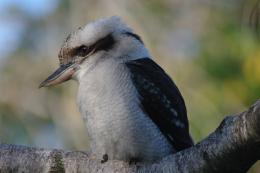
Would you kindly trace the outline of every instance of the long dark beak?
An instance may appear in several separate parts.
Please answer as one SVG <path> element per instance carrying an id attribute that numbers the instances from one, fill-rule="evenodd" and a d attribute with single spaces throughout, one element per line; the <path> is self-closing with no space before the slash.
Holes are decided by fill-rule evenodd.
<path id="1" fill-rule="evenodd" d="M 71 64 L 62 65 L 52 74 L 45 80 L 39 85 L 39 88 L 44 87 L 56 85 L 64 82 L 70 79 L 71 79 L 71 78 L 75 72 L 74 64 L 70 63 Z"/>

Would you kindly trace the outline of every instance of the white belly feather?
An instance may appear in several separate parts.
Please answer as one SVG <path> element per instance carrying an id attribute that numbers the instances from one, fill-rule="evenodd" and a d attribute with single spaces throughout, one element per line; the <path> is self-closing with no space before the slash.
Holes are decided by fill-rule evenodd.
<path id="1" fill-rule="evenodd" d="M 100 158 L 106 153 L 110 159 L 128 160 L 137 159 L 145 161 L 149 161 L 157 159 L 169 154 L 173 151 L 172 147 L 149 117 L 144 113 L 140 107 L 140 101 L 138 97 L 138 94 L 131 80 L 130 73 L 125 65 L 121 64 L 117 61 L 110 60 L 108 61 L 104 61 L 98 64 L 99 67 L 85 74 L 79 85 L 78 96 L 78 102 L 80 109 L 80 111 L 85 121 L 92 143 L 91 148 L 92 152 Z"/>

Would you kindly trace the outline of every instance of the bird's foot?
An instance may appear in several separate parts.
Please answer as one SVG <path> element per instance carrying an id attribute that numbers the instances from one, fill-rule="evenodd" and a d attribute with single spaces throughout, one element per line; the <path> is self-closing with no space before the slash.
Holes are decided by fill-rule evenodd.
<path id="1" fill-rule="evenodd" d="M 96 155 L 91 155 L 89 156 L 90 160 L 96 160 L 97 159 Z"/>
<path id="2" fill-rule="evenodd" d="M 140 162 L 140 159 L 136 158 L 131 158 L 133 159 L 130 159 L 128 163 L 129 163 L 129 165 L 135 164 L 133 165 L 135 165 Z"/>
<path id="3" fill-rule="evenodd" d="M 102 158 L 101 163 L 104 163 L 108 161 L 108 156 L 109 155 L 105 154 L 103 156 L 103 160 Z"/>

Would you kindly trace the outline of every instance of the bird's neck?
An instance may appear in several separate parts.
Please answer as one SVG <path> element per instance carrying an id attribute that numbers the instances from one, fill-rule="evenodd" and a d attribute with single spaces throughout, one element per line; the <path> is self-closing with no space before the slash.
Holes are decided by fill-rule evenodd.
<path id="1" fill-rule="evenodd" d="M 126 101 L 132 101 L 128 98 L 135 97 L 132 92 L 135 92 L 134 86 L 132 84 L 130 74 L 126 66 L 121 61 L 121 63 L 115 60 L 111 60 L 104 61 L 96 66 L 93 70 L 83 75 L 79 82 L 78 97 L 78 105 L 83 116 L 92 116 L 92 115 L 96 117 L 100 116 L 104 116 L 103 114 L 111 114 L 115 111 L 122 111 L 127 109 L 122 106 L 127 105 Z"/>
<path id="2" fill-rule="evenodd" d="M 145 47 L 146 46 L 142 46 L 137 49 L 133 49 L 135 50 L 128 52 L 127 57 L 128 57 L 127 61 L 132 60 L 134 60 L 147 57 L 151 57 L 149 53 Z"/>

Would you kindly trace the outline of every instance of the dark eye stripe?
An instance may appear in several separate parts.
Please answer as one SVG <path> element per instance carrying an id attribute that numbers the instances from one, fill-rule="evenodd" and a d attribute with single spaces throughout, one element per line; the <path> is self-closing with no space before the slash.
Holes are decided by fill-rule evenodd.
<path id="1" fill-rule="evenodd" d="M 75 52 L 77 56 L 81 56 L 82 57 L 88 55 L 88 54 L 90 51 L 89 47 L 88 47 L 84 45 L 79 46 L 81 47 L 76 48 L 76 51 Z"/>
<path id="2" fill-rule="evenodd" d="M 125 32 L 124 34 L 126 35 L 134 38 L 141 42 L 143 45 L 143 42 L 140 36 L 134 33 L 130 32 Z"/>
<path id="3" fill-rule="evenodd" d="M 73 49 L 66 48 L 62 48 L 59 54 L 60 65 L 64 65 L 70 63 L 74 63 L 81 60 L 82 59 L 78 57 L 87 57 L 90 53 L 92 54 L 97 52 L 101 50 L 105 50 L 106 51 L 111 50 L 115 43 L 115 41 L 112 35 L 112 34 L 110 34 L 100 39 L 96 42 L 93 44 L 89 46 L 83 45 L 77 47 L 71 48 Z"/>
<path id="4" fill-rule="evenodd" d="M 83 57 L 88 55 L 88 54 L 94 50 L 94 52 L 92 53 L 94 53 L 100 50 L 104 50 L 107 51 L 112 48 L 115 42 L 115 41 L 112 35 L 110 34 L 105 37 L 99 40 L 95 43 L 88 47 L 89 46 L 82 45 L 78 47 L 73 49 L 72 57 L 73 56 L 79 56 Z"/>
<path id="5" fill-rule="evenodd" d="M 113 38 L 112 34 L 110 34 L 108 35 L 103 38 L 99 40 L 93 45 L 92 44 L 91 48 L 96 50 L 94 51 L 96 52 L 100 50 L 104 50 L 108 51 L 109 50 L 114 46 L 115 42 L 114 38 Z"/>

